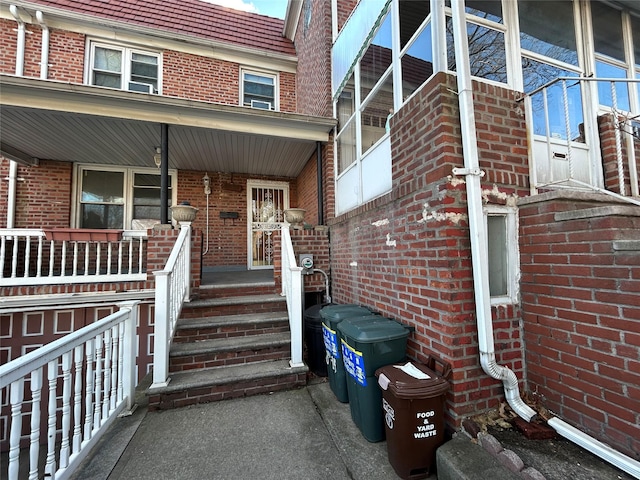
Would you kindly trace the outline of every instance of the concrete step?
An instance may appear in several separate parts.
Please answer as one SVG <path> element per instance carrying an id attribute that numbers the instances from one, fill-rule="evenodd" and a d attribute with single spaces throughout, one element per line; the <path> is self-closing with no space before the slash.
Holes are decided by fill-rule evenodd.
<path id="1" fill-rule="evenodd" d="M 306 385 L 306 375 L 309 369 L 305 366 L 297 367 L 290 367 L 288 360 L 256 362 L 240 365 L 201 369 L 171 374 L 169 383 L 166 387 L 156 388 L 148 391 L 149 405 L 150 410 L 177 408 L 189 405 L 208 402 L 254 395 L 295 388 Z"/>
<path id="2" fill-rule="evenodd" d="M 253 314 L 255 313 L 234 315 L 191 318 L 182 318 L 178 321 L 174 338 L 175 343 L 197 342 L 205 340 L 271 333 L 281 333 L 289 331 L 289 326 L 287 313 L 282 311 Z"/>
<path id="3" fill-rule="evenodd" d="M 199 318 L 213 316 L 219 316 L 271 312 L 282 312 L 286 311 L 286 298 L 277 294 L 263 294 L 259 295 L 243 295 L 227 297 L 203 299 L 194 300 L 185 304 L 181 314 L 181 318 Z"/>
<path id="4" fill-rule="evenodd" d="M 169 369 L 170 373 L 190 370 L 261 361 L 287 358 L 290 354 L 290 332 L 284 332 L 216 339 L 185 343 L 174 343 L 171 348 L 169 358 L 170 365 Z"/>

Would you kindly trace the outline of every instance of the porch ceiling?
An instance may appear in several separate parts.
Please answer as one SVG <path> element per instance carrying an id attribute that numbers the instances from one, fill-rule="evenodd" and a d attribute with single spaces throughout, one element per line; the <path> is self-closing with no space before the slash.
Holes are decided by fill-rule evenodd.
<path id="1" fill-rule="evenodd" d="M 106 165 L 155 166 L 153 159 L 155 147 L 160 145 L 161 123 L 169 124 L 169 167 L 177 169 L 295 177 L 315 150 L 317 141 L 326 142 L 335 123 L 333 119 L 266 111 L 230 105 L 222 105 L 174 98 L 10 76 L 0 75 L 1 97 L 0 132 L 3 150 L 16 156 Z"/>

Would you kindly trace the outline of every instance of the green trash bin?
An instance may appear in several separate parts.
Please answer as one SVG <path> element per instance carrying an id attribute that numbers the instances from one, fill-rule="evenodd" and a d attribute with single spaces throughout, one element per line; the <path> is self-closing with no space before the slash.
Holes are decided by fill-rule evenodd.
<path id="1" fill-rule="evenodd" d="M 370 310 L 364 307 L 352 304 L 345 305 L 330 305 L 325 307 L 320 310 L 320 315 L 322 319 L 322 330 L 326 356 L 327 371 L 330 387 L 336 397 L 341 402 L 346 404 L 349 400 L 344 365 L 341 356 L 341 345 L 339 333 L 337 330 L 337 325 L 347 318 L 367 316 L 373 315 Z"/>
<path id="2" fill-rule="evenodd" d="M 381 316 L 347 318 L 339 324 L 337 328 L 341 336 L 342 356 L 347 379 L 347 388 L 352 419 L 368 442 L 382 441 L 385 437 L 384 419 L 382 407 L 382 395 L 377 383 L 375 373 L 378 368 L 405 360 L 407 340 L 410 329 L 395 321 Z"/>

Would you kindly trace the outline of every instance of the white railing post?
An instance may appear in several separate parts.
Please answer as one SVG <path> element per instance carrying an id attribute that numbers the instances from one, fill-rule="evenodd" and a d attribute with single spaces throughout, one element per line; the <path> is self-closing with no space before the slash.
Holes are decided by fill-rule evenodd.
<path id="1" fill-rule="evenodd" d="M 302 267 L 297 266 L 291 240 L 288 222 L 285 223 L 281 230 L 282 285 L 282 295 L 286 296 L 287 308 L 289 320 L 291 339 L 291 354 L 290 367 L 296 367 L 303 366 L 302 353 Z"/>
<path id="2" fill-rule="evenodd" d="M 154 332 L 153 371 L 153 381 L 151 388 L 166 386 L 168 383 L 168 365 L 169 361 L 168 340 L 168 327 L 170 312 L 171 295 L 170 282 L 171 272 L 161 271 L 153 272 L 155 277 L 155 309 Z"/>
<path id="3" fill-rule="evenodd" d="M 186 286 L 183 298 L 185 302 L 189 301 L 191 293 L 191 281 L 190 283 L 191 275 L 191 222 L 182 221 L 180 224 L 181 230 L 182 231 L 186 230 L 186 237 L 183 254 L 184 274 L 184 278 L 186 282 Z"/>
<path id="4" fill-rule="evenodd" d="M 122 373 L 123 396 L 127 398 L 127 410 L 131 411 L 134 404 L 135 391 L 137 374 L 136 360 L 137 356 L 136 333 L 136 327 L 138 320 L 139 301 L 129 301 L 118 304 L 119 310 L 128 310 L 129 314 L 124 324 L 124 335 L 122 348 L 124 363 Z"/>

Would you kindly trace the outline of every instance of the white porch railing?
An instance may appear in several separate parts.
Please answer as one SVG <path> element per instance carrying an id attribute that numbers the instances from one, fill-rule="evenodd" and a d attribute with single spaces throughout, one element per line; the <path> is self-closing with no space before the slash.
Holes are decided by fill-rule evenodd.
<path id="1" fill-rule="evenodd" d="M 9 452 L 7 465 L 3 465 L 1 477 L 13 480 L 27 477 L 19 472 L 21 440 L 29 444 L 29 479 L 52 478 L 63 480 L 70 476 L 112 422 L 123 409 L 132 407 L 135 392 L 137 302 L 119 303 L 120 310 L 95 323 L 28 353 L 0 367 L 0 388 L 3 400 L 8 398 L 11 412 L 8 428 L 9 434 Z M 42 438 L 46 438 L 46 454 L 44 472 L 40 472 L 39 460 Z M 41 424 L 46 426 L 46 431 L 41 432 Z"/>
<path id="2" fill-rule="evenodd" d="M 165 267 L 162 271 L 154 272 L 155 280 L 155 303 L 153 373 L 153 382 L 150 389 L 166 386 L 169 382 L 169 351 L 175 330 L 176 324 L 181 312 L 184 302 L 189 301 L 190 295 L 191 267 L 191 222 L 181 221 L 181 230 Z"/>
<path id="3" fill-rule="evenodd" d="M 124 231 L 119 239 L 83 240 L 47 238 L 47 232 L 41 229 L 0 229 L 0 286 L 28 286 L 35 285 L 93 283 L 127 281 L 146 281 L 145 263 L 146 257 L 146 231 Z M 75 233 L 82 233 L 83 229 L 77 229 Z"/>
<path id="4" fill-rule="evenodd" d="M 607 194 L 640 206 L 640 185 L 636 156 L 637 144 L 640 140 L 640 93 L 636 93 L 640 80 L 612 78 L 559 77 L 529 93 L 525 97 L 525 104 L 530 125 L 532 145 L 531 185 L 533 194 L 540 188 L 584 188 Z M 610 106 L 610 113 L 614 119 L 615 156 L 619 194 L 599 186 L 602 166 L 597 160 L 599 156 L 599 138 L 596 117 L 608 107 L 596 105 L 598 96 Z M 623 156 L 623 146 L 626 142 L 626 152 Z M 627 181 L 630 186 L 630 193 L 626 187 Z M 628 174 L 625 178 L 625 166 Z"/>
<path id="5" fill-rule="evenodd" d="M 287 306 L 291 337 L 291 356 L 290 365 L 293 367 L 303 366 L 302 351 L 302 267 L 297 266 L 289 230 L 289 225 L 285 223 L 281 230 L 281 250 L 282 272 L 282 296 L 286 297 Z"/>

